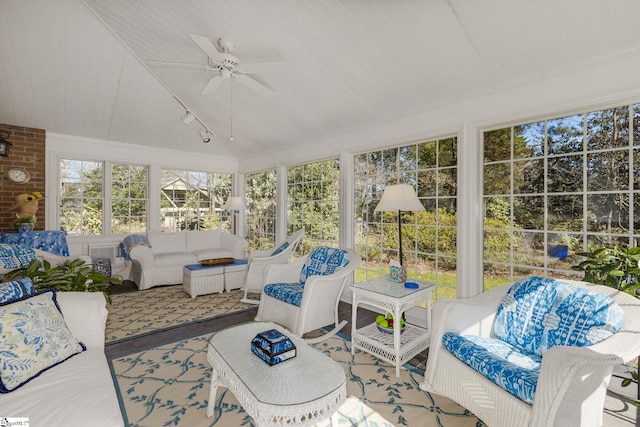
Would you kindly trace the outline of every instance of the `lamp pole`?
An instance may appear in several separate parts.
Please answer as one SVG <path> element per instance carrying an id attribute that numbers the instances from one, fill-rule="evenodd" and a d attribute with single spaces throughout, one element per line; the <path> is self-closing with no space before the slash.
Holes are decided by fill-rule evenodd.
<path id="1" fill-rule="evenodd" d="M 399 255 L 399 261 L 401 266 L 403 266 L 403 255 L 402 242 L 401 221 L 401 210 L 398 210 L 397 218 L 398 228 L 398 235 Z"/>

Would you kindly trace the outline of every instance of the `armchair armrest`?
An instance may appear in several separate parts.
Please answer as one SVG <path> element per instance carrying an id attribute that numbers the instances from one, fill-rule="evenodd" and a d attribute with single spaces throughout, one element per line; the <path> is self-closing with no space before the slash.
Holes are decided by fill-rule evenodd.
<path id="1" fill-rule="evenodd" d="M 270 258 L 274 250 L 272 247 L 271 249 L 259 250 L 252 250 L 249 255 L 249 259 L 251 260 L 265 258 Z"/>
<path id="2" fill-rule="evenodd" d="M 234 258 L 239 259 L 244 259 L 246 255 L 246 251 L 249 245 L 248 241 L 233 234 L 227 233 L 221 233 L 220 240 L 220 248 L 231 252 Z"/>
<path id="3" fill-rule="evenodd" d="M 614 354 L 606 354 L 595 351 L 593 347 L 556 346 L 547 351 L 543 356 L 532 414 L 531 426 L 564 425 L 570 425 L 567 421 L 571 420 L 573 425 L 583 425 L 588 419 L 590 424 L 603 415 L 601 410 L 613 367 L 624 362 L 621 358 Z"/>
<path id="4" fill-rule="evenodd" d="M 131 248 L 129 254 L 131 260 L 140 264 L 142 270 L 153 267 L 154 263 L 154 255 L 150 247 L 145 245 L 138 245 Z"/>
<path id="5" fill-rule="evenodd" d="M 493 324 L 497 309 L 510 286 L 500 286 L 491 290 L 473 297 L 462 299 L 439 299 L 435 304 L 432 315 L 432 328 L 430 342 L 429 355 L 425 372 L 425 387 L 429 387 L 433 382 L 439 354 L 442 348 L 442 338 L 445 332 L 465 333 L 488 337 L 492 334 Z"/>

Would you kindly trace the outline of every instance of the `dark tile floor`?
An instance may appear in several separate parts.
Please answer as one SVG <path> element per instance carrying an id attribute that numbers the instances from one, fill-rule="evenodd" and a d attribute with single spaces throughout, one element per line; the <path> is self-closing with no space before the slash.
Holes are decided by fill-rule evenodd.
<path id="1" fill-rule="evenodd" d="M 191 337 L 218 330 L 238 324 L 253 321 L 257 313 L 257 306 L 253 309 L 205 321 L 190 324 L 136 338 L 118 343 L 105 345 L 105 352 L 108 358 L 118 357 L 155 346 L 185 338 Z M 339 319 L 350 322 L 340 331 L 346 336 L 351 337 L 351 323 L 352 315 L 351 304 L 340 302 L 339 307 Z M 362 327 L 374 322 L 378 313 L 373 312 L 362 308 L 358 308 L 357 328 Z M 133 292 L 138 292 L 136 285 L 130 281 L 125 281 L 122 285 L 112 286 L 110 290 L 112 295 Z M 428 350 L 425 350 L 408 363 L 423 370 L 425 369 Z"/>

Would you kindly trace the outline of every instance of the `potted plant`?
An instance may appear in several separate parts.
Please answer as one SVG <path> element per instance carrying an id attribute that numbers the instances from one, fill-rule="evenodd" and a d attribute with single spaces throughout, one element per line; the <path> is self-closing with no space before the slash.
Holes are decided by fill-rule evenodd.
<path id="1" fill-rule="evenodd" d="M 21 216 L 23 217 L 18 217 L 13 221 L 13 225 L 18 233 L 30 232 L 33 230 L 34 224 L 34 216 Z"/>
<path id="2" fill-rule="evenodd" d="M 100 272 L 94 271 L 91 265 L 80 259 L 66 261 L 58 266 L 52 267 L 48 261 L 36 259 L 31 261 L 27 267 L 13 270 L 4 275 L 4 280 L 9 281 L 18 278 L 28 277 L 32 280 L 34 287 L 38 290 L 53 288 L 59 291 L 102 292 L 109 303 L 111 303 L 111 298 L 108 290 L 109 286 L 113 284 L 118 285 L 123 283 L 120 279 L 109 277 Z"/>
<path id="3" fill-rule="evenodd" d="M 586 258 L 577 265 L 570 267 L 576 271 L 582 271 L 584 274 L 584 281 L 607 286 L 614 288 L 638 297 L 638 291 L 640 288 L 640 247 L 619 246 L 618 245 L 611 247 L 603 247 L 595 249 L 589 252 L 577 253 L 578 255 Z"/>
<path id="4" fill-rule="evenodd" d="M 640 247 L 617 246 L 597 248 L 589 252 L 576 253 L 586 258 L 577 265 L 570 267 L 574 270 L 584 272 L 584 281 L 611 287 L 640 298 Z M 637 367 L 640 360 L 639 356 L 634 370 L 627 366 L 626 368 L 630 377 L 622 378 L 621 386 L 626 387 L 632 384 L 638 385 L 638 372 Z M 640 406 L 640 399 L 632 402 L 635 406 Z M 640 397 L 640 388 L 638 388 L 638 397 Z"/>

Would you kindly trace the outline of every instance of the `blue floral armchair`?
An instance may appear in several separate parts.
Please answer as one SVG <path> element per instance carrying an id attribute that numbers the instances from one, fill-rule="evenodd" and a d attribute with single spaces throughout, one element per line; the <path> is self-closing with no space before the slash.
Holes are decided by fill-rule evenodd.
<path id="1" fill-rule="evenodd" d="M 439 300 L 434 307 L 431 345 L 422 388 L 450 398 L 465 407 L 490 426 L 601 426 L 605 394 L 614 366 L 632 361 L 640 354 L 640 300 L 611 288 L 584 282 L 528 277 L 515 283 L 501 286 L 478 296 L 466 299 Z"/>
<path id="2" fill-rule="evenodd" d="M 347 321 L 339 322 L 338 315 L 338 304 L 345 285 L 352 279 L 352 273 L 361 263 L 361 256 L 355 250 L 324 247 L 318 247 L 308 255 L 287 264 L 275 264 L 267 266 L 265 270 L 265 285 L 262 290 L 256 321 L 272 321 L 285 327 L 300 337 L 309 332 L 334 323 L 334 329 L 317 339 L 307 340 L 311 342 L 317 342 L 328 338 L 336 333 L 346 325 Z"/>

